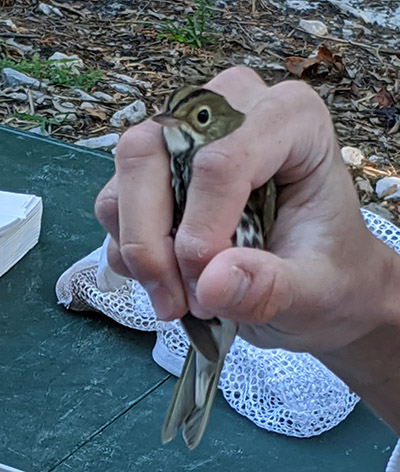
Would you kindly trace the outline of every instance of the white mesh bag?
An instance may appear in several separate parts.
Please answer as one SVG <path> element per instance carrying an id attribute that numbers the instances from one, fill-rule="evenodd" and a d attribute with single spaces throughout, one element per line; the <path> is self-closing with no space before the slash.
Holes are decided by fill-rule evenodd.
<path id="1" fill-rule="evenodd" d="M 255 347 L 237 337 L 226 359 L 219 386 L 225 398 L 231 407 L 261 428 L 294 437 L 309 437 L 321 434 L 344 420 L 353 409 L 358 399 L 345 384 L 310 354 L 289 352 L 280 349 L 264 350 Z M 153 358 L 161 366 L 174 375 L 179 375 L 189 343 L 178 321 L 166 322 L 157 321 L 147 294 L 138 282 L 119 278 L 119 288 L 105 293 L 99 290 L 99 284 L 103 289 L 111 281 L 116 283 L 111 272 L 105 261 L 106 240 L 103 246 L 76 263 L 61 276 L 56 285 L 56 291 L 59 302 L 68 308 L 76 310 L 95 310 L 103 313 L 124 326 L 140 330 L 157 332 L 157 341 L 153 351 Z M 366 224 L 375 236 L 400 254 L 400 229 L 382 218 L 366 210 L 361 210 Z"/>

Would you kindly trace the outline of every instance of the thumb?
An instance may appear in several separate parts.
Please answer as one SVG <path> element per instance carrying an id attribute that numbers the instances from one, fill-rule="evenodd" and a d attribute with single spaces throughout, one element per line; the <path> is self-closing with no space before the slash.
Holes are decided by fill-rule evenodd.
<path id="1" fill-rule="evenodd" d="M 208 312 L 221 317 L 228 317 L 236 322 L 262 324 L 266 323 L 277 313 L 287 310 L 292 303 L 294 295 L 295 279 L 294 275 L 289 264 L 284 260 L 266 251 L 247 248 L 230 248 L 216 255 L 203 271 L 197 283 L 196 292 L 197 302 Z"/>

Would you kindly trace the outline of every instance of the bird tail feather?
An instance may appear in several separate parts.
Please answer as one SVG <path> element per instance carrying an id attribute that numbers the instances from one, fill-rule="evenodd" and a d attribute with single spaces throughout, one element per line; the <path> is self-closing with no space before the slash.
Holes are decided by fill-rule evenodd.
<path id="1" fill-rule="evenodd" d="M 164 444 L 172 440 L 176 435 L 180 427 L 183 426 L 183 437 L 187 447 L 191 450 L 197 447 L 201 440 L 207 426 L 209 420 L 211 409 L 218 386 L 218 382 L 223 365 L 225 359 L 222 359 L 217 362 L 211 362 L 190 346 L 181 375 L 176 385 L 174 392 L 161 432 L 161 439 Z"/>
<path id="2" fill-rule="evenodd" d="M 196 354 L 193 348 L 190 346 L 179 378 L 175 387 L 174 391 L 161 431 L 161 440 L 163 444 L 167 443 L 174 439 L 179 429 L 192 410 L 193 408 L 193 400 L 195 393 L 195 379 L 196 373 L 195 356 Z"/>

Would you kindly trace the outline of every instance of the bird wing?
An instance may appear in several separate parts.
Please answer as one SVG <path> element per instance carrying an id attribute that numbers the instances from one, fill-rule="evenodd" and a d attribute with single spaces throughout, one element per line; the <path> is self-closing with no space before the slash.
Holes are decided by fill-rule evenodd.
<path id="1" fill-rule="evenodd" d="M 176 436 L 177 432 L 193 409 L 195 394 L 196 366 L 196 353 L 190 345 L 181 374 L 177 382 L 161 431 L 161 440 L 163 444 L 170 442 Z"/>

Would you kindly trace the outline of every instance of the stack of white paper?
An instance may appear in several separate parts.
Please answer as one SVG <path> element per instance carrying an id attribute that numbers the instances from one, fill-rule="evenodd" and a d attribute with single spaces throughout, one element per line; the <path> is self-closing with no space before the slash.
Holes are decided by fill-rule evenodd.
<path id="1" fill-rule="evenodd" d="M 41 227 L 42 205 L 42 199 L 36 196 L 0 191 L 0 277 L 6 272 L 24 256 L 38 241 Z"/>

